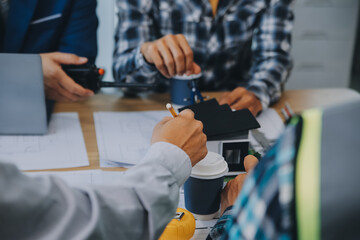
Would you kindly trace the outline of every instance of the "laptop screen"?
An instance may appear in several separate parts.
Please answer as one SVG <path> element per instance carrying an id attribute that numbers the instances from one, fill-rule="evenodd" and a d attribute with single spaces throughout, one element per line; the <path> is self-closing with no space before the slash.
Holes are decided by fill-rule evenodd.
<path id="1" fill-rule="evenodd" d="M 43 77 L 41 59 L 40 55 L 26 54 L 0 54 L 0 134 L 4 135 L 23 134 L 45 134 L 47 131 L 47 122 L 45 100 Z"/>

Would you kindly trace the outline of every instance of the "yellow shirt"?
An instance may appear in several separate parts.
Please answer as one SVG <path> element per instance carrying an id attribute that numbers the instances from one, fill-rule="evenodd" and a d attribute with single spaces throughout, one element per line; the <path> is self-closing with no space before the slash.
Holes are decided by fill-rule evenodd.
<path id="1" fill-rule="evenodd" d="M 213 16 L 215 16 L 217 11 L 217 7 L 219 2 L 219 0 L 209 0 L 212 8 Z"/>

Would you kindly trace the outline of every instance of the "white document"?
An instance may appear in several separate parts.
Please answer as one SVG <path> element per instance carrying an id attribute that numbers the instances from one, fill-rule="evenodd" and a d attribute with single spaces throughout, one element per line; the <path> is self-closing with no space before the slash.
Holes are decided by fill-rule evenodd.
<path id="1" fill-rule="evenodd" d="M 83 170 L 81 171 L 55 172 L 26 172 L 27 175 L 32 176 L 43 176 L 50 175 L 55 176 L 62 179 L 69 185 L 74 187 L 79 186 L 105 185 L 115 185 L 121 181 L 121 177 L 124 172 L 116 171 L 88 170 Z"/>
<path id="2" fill-rule="evenodd" d="M 77 113 L 56 113 L 52 115 L 47 134 L 42 136 L 31 136 L 27 135 L 21 136 L 0 136 L 0 161 L 4 161 L 12 163 L 22 170 L 40 170 L 49 169 L 68 168 L 85 166 L 89 165 L 86 149 L 80 123 Z"/>
<path id="3" fill-rule="evenodd" d="M 282 120 L 275 110 L 271 108 L 270 108 L 264 111 L 256 118 L 259 123 L 261 127 L 257 130 L 265 135 L 270 144 L 270 145 L 274 144 L 284 130 L 284 124 Z M 254 149 L 256 151 L 262 154 L 264 154 L 264 150 L 258 142 L 254 137 L 252 133 L 252 131 L 250 131 L 249 138 L 251 145 Z"/>
<path id="4" fill-rule="evenodd" d="M 98 112 L 94 113 L 94 119 L 101 167 L 120 166 L 129 167 L 139 163 L 146 153 L 150 146 L 151 138 L 154 126 L 166 116 L 171 114 L 167 111 L 144 111 L 142 112 Z"/>
<path id="5" fill-rule="evenodd" d="M 284 129 L 284 124 L 282 120 L 276 111 L 277 110 L 271 109 L 273 108 L 269 108 L 264 111 L 256 118 L 258 122 L 259 122 L 261 126 L 258 130 L 264 133 L 267 139 L 271 141 L 277 140 Z"/>

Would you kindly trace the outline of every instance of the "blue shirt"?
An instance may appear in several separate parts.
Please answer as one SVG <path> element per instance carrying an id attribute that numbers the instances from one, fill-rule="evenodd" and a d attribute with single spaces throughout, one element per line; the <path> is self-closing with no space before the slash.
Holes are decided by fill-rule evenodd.
<path id="1" fill-rule="evenodd" d="M 195 62 L 200 65 L 204 77 L 199 84 L 201 90 L 211 90 L 232 89 L 238 86 L 245 86 L 254 93 L 261 101 L 264 108 L 278 99 L 281 94 L 281 85 L 286 81 L 292 64 L 289 54 L 291 46 L 291 34 L 293 22 L 292 0 L 220 0 L 216 17 L 213 17 L 211 6 L 208 0 L 153 0 L 145 1 L 117 0 L 119 22 L 117 28 L 113 67 L 115 80 L 121 81 L 126 78 L 126 82 L 152 82 L 163 79 L 154 66 L 147 63 L 140 53 L 140 47 L 144 42 L 156 40 L 168 34 L 183 34 L 186 38 L 194 53 Z"/>

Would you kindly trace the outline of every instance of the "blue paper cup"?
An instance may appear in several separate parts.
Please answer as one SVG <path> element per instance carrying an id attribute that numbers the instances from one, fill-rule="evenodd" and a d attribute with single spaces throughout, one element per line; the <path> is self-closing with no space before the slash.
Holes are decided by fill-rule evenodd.
<path id="1" fill-rule="evenodd" d="M 171 102 L 173 106 L 173 107 L 177 109 L 185 106 L 190 105 L 195 103 L 193 98 L 192 91 L 191 81 L 197 79 L 201 77 L 201 72 L 200 74 L 187 76 L 188 75 L 178 76 L 174 76 L 174 77 L 170 79 L 170 86 Z"/>
<path id="2" fill-rule="evenodd" d="M 228 167 L 227 163 L 221 155 L 210 151 L 205 158 L 193 167 L 191 175 L 184 185 L 184 189 L 185 205 L 186 209 L 193 213 L 196 219 L 201 220 L 208 220 L 213 219 L 217 215 L 220 208 L 221 195 L 222 187 L 223 189 L 224 176 L 228 171 Z"/>

